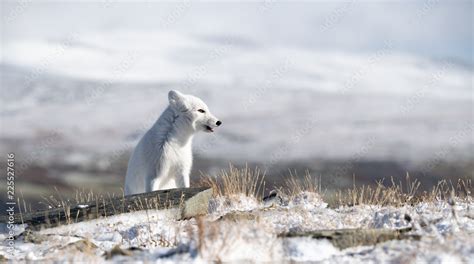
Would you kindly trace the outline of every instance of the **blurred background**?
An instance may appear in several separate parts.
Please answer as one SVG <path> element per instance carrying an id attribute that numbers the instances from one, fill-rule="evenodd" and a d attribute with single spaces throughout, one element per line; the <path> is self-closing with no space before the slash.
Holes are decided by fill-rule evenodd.
<path id="1" fill-rule="evenodd" d="M 223 124 L 215 133 L 196 135 L 194 146 L 195 159 L 192 176 L 193 183 L 203 174 L 215 175 L 230 165 L 257 167 L 266 172 L 267 188 L 280 185 L 291 171 L 303 176 L 307 169 L 328 190 L 351 187 L 355 178 L 356 184 L 372 184 L 383 178 L 388 185 L 391 176 L 398 182 L 408 174 L 422 182 L 422 188 L 429 189 L 441 179 L 474 178 L 473 8 L 472 1 L 322 1 L 310 3 L 292 3 L 272 1 L 232 3 L 196 2 L 192 1 L 131 3 L 108 0 L 94 2 L 2 1 L 1 43 L 0 148 L 5 161 L 8 152 L 16 153 L 16 193 L 34 205 L 49 195 L 73 196 L 77 190 L 92 190 L 97 193 L 121 193 L 128 160 L 134 146 L 167 105 L 167 91 L 174 89 L 201 97 Z"/>

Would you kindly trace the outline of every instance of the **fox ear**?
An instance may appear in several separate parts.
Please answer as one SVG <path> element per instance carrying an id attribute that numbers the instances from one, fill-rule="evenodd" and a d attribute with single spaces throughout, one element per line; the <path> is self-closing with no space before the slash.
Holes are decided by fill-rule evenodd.
<path id="1" fill-rule="evenodd" d="M 184 99 L 184 95 L 178 91 L 174 90 L 171 90 L 170 92 L 169 90 L 168 97 L 170 105 L 174 106 L 178 106 L 178 105 L 182 104 L 182 103 Z"/>

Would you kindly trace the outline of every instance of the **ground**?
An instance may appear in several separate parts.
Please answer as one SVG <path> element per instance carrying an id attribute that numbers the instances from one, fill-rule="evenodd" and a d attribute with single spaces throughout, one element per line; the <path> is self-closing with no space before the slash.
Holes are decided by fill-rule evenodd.
<path id="1" fill-rule="evenodd" d="M 209 215 L 185 220 L 176 220 L 179 213 L 179 209 L 139 211 L 60 227 L 45 229 L 37 233 L 33 239 L 20 236 L 15 242 L 15 256 L 8 256 L 4 243 L 0 248 L 0 254 L 9 259 L 25 261 L 33 260 L 116 262 L 142 261 L 153 262 L 188 262 L 193 263 L 215 261 L 320 261 L 324 263 L 377 263 L 384 262 L 407 263 L 470 263 L 474 258 L 474 204 L 470 197 L 461 200 L 421 202 L 412 205 L 408 204 L 400 207 L 373 205 L 341 206 L 337 208 L 330 208 L 317 193 L 305 191 L 284 199 L 277 198 L 263 202 L 251 197 L 240 195 L 216 196 L 209 202 Z M 324 229 L 363 228 L 399 229 L 413 226 L 409 239 L 391 240 L 373 245 L 352 247 L 344 249 L 339 248 L 326 239 L 314 239 L 307 237 L 290 238 L 277 235 L 282 233 L 311 231 Z M 414 239 L 418 235 L 420 239 Z"/>

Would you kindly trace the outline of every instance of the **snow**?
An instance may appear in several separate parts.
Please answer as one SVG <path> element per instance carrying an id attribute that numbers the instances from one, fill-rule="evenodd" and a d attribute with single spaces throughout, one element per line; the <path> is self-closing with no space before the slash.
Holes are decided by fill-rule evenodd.
<path id="1" fill-rule="evenodd" d="M 215 198 L 211 200 L 209 206 L 209 210 L 208 210 L 211 215 L 217 216 L 221 216 L 227 213 L 237 211 L 250 211 L 259 208 L 260 204 L 258 202 L 255 198 L 246 196 L 241 194 L 236 194 L 223 197 L 225 196 L 220 196 Z"/>
<path id="2" fill-rule="evenodd" d="M 118 245 L 124 250 L 128 250 L 128 255 L 115 255 L 109 261 L 117 262 L 144 261 L 162 263 L 180 262 L 199 263 L 219 260 L 224 262 L 239 261 L 320 261 L 328 263 L 431 262 L 437 263 L 468 262 L 474 258 L 474 204 L 470 200 L 456 201 L 454 207 L 443 201 L 427 202 L 399 207 L 368 205 L 360 205 L 351 207 L 329 208 L 316 193 L 304 192 L 268 206 L 254 198 L 237 195 L 226 197 L 216 197 L 212 199 L 207 216 L 185 220 L 176 220 L 179 209 L 139 211 L 43 230 L 38 233 L 47 237 L 39 245 L 16 239 L 14 260 L 60 261 L 105 261 L 103 254 Z M 359 246 L 341 250 L 332 244 L 329 240 L 313 239 L 306 237 L 283 238 L 276 235 L 290 231 L 306 231 L 341 228 L 373 228 L 396 229 L 413 226 L 414 230 L 410 232 L 421 236 L 421 240 L 392 240 L 372 246 Z M 80 251 L 71 244 L 85 239 L 98 247 Z M 7 257 L 5 245 L 1 244 L 0 254 Z"/>
<path id="3" fill-rule="evenodd" d="M 333 256 L 340 255 L 341 253 L 338 249 L 333 246 L 328 240 L 316 240 L 309 238 L 293 238 L 285 240 L 285 255 L 287 254 L 289 259 L 293 261 L 321 261 L 329 258 Z"/>

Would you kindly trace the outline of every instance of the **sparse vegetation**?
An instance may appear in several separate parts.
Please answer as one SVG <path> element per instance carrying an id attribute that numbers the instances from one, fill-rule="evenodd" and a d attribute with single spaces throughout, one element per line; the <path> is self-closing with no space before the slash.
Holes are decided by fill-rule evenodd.
<path id="1" fill-rule="evenodd" d="M 227 196 L 237 194 L 242 194 L 249 197 L 262 198 L 265 187 L 265 175 L 259 168 L 251 169 L 247 166 L 241 169 L 237 168 L 230 164 L 228 170 L 223 170 L 218 177 L 204 176 L 201 181 L 203 185 L 210 186 L 213 190 L 214 194 L 218 196 Z"/>
<path id="2" fill-rule="evenodd" d="M 470 179 L 459 179 L 455 184 L 445 180 L 441 181 L 429 191 L 419 191 L 420 183 L 417 179 L 412 180 L 407 173 L 405 181 L 396 183 L 392 178 L 388 186 L 383 180 L 377 181 L 375 186 L 366 185 L 353 187 L 343 190 L 326 190 L 320 183 L 322 177 L 314 178 L 307 170 L 304 176 L 298 176 L 296 172 L 289 170 L 285 185 L 278 188 L 277 192 L 280 196 L 293 197 L 304 192 L 317 193 L 332 208 L 337 208 L 341 206 L 369 205 L 390 206 L 400 207 L 406 205 L 412 205 L 422 202 L 449 201 L 472 201 L 472 183 Z M 120 195 L 114 194 L 97 194 L 89 190 L 77 190 L 73 200 L 65 199 L 55 187 L 56 194 L 43 198 L 43 202 L 49 209 L 60 209 L 67 219 L 66 224 L 76 223 L 79 215 L 71 215 L 71 207 L 80 204 L 94 203 L 103 207 L 110 205 L 113 210 L 113 214 L 144 210 L 157 210 L 171 207 L 171 199 L 164 197 L 168 206 L 164 207 L 160 197 L 145 199 L 139 198 L 125 208 L 124 204 L 118 205 L 116 201 L 124 198 L 123 191 Z M 215 197 L 230 197 L 236 195 L 241 195 L 259 200 L 263 198 L 265 190 L 265 174 L 257 168 L 252 169 L 247 166 L 240 168 L 230 165 L 228 170 L 224 170 L 216 177 L 203 175 L 201 179 L 201 186 L 212 188 Z M 31 213 L 31 205 L 27 205 L 26 200 L 19 200 L 20 214 Z M 180 200 L 180 206 L 184 202 Z"/>
<path id="3" fill-rule="evenodd" d="M 472 199 L 471 194 L 472 187 L 470 179 L 459 179 L 455 185 L 444 180 L 439 182 L 430 192 L 419 192 L 420 183 L 416 180 L 411 180 L 407 174 L 405 183 L 395 183 L 392 178 L 390 186 L 386 186 L 382 181 L 378 181 L 375 187 L 369 186 L 353 187 L 352 189 L 340 190 L 332 194 L 325 197 L 332 207 L 360 205 L 364 204 L 386 206 L 390 205 L 395 206 L 411 205 L 422 202 L 447 201 L 454 199 L 467 200 Z"/>
<path id="4" fill-rule="evenodd" d="M 375 186 L 369 185 L 356 186 L 354 181 L 353 188 L 349 188 L 344 190 L 327 190 L 320 183 L 322 177 L 314 178 L 307 170 L 304 176 L 299 176 L 294 172 L 290 170 L 284 186 L 278 188 L 279 193 L 289 196 L 293 196 L 305 192 L 319 193 L 323 198 L 332 208 L 336 208 L 340 206 L 350 206 L 366 204 L 370 205 L 391 206 L 400 206 L 422 202 L 447 201 L 454 198 L 462 200 L 467 200 L 472 199 L 472 181 L 469 179 L 460 179 L 455 183 L 446 180 L 442 180 L 429 191 L 420 191 L 420 182 L 416 179 L 412 179 L 408 173 L 407 174 L 404 182 L 395 182 L 391 177 L 389 185 L 385 184 L 385 180 L 381 180 L 376 182 Z M 212 187 L 216 196 L 226 196 L 236 194 L 240 194 L 251 197 L 262 197 L 265 190 L 265 185 L 264 176 L 258 168 L 252 170 L 247 167 L 240 169 L 231 165 L 228 171 L 222 171 L 220 176 L 216 177 L 207 176 L 203 178 L 202 182 L 207 185 Z"/>

